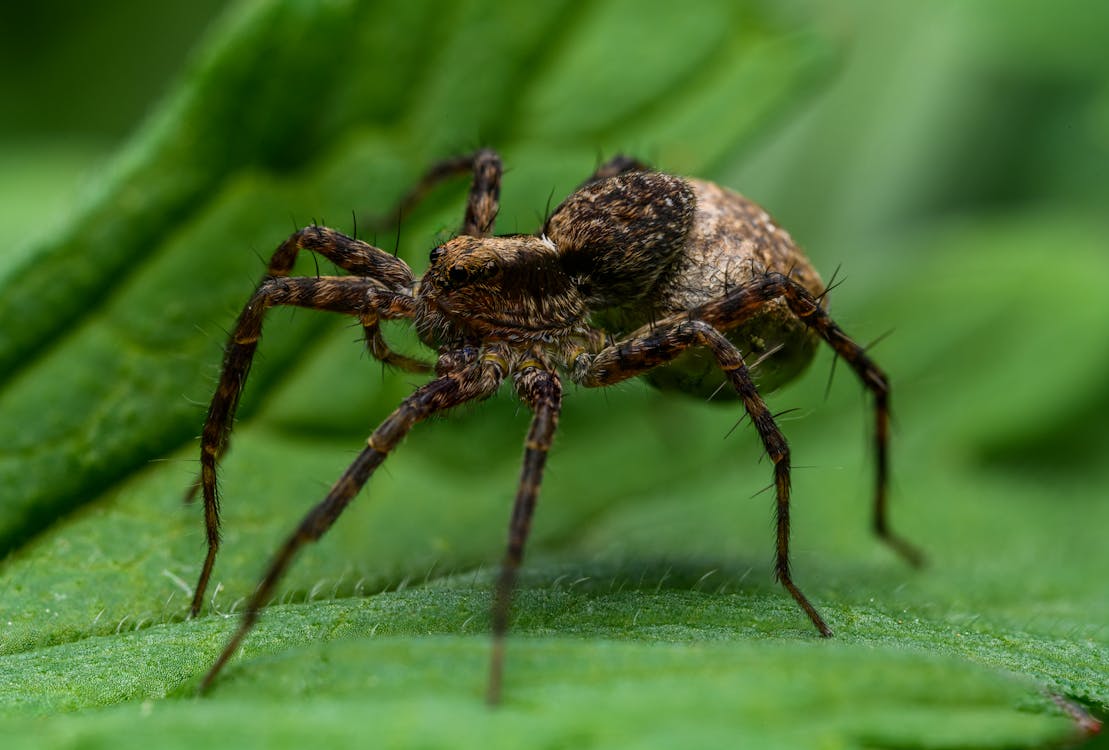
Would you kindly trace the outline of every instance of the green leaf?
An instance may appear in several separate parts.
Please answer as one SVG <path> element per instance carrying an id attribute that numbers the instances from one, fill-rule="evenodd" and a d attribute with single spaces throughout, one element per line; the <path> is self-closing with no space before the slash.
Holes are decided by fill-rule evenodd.
<path id="1" fill-rule="evenodd" d="M 301 554 L 263 620 L 207 698 L 195 698 L 195 685 L 236 625 L 235 613 L 278 542 L 347 464 L 370 430 L 419 380 L 372 364 L 345 323 L 307 314 L 272 314 L 224 470 L 224 539 L 206 617 L 183 620 L 204 547 L 199 510 L 180 501 L 195 469 L 195 443 L 227 328 L 270 252 L 298 223 L 380 215 L 433 160 L 488 142 L 508 163 L 499 231 L 532 231 L 549 196 L 562 196 L 594 166 L 598 153 L 643 152 L 670 170 L 713 176 L 828 71 L 828 41 L 754 4 L 711 3 L 698 10 L 617 0 L 498 9 L 485 4 L 310 2 L 243 4 L 219 29 L 177 91 L 128 149 L 84 214 L 3 280 L 0 341 L 2 426 L 0 538 L 9 554 L 0 570 L 0 720 L 7 747 L 363 744 L 445 746 L 1038 747 L 1073 733 L 1045 691 L 1106 707 L 1109 604 L 1102 539 L 1109 509 L 1093 495 L 1107 472 L 1059 470 L 1097 461 L 1100 381 L 1106 354 L 1087 333 L 1106 320 L 1104 226 L 1056 214 L 944 227 L 909 245 L 873 287 L 838 291 L 832 310 L 863 341 L 893 324 L 899 331 L 876 352 L 895 380 L 896 525 L 929 551 L 930 567 L 914 573 L 869 537 L 865 406 L 846 370 L 822 401 L 826 354 L 802 384 L 772 397 L 773 408 L 803 407 L 805 419 L 782 419 L 795 453 L 794 573 L 838 633 L 824 642 L 769 575 L 772 535 L 768 466 L 748 428 L 723 439 L 739 415 L 731 408 L 662 396 L 637 383 L 599 392 L 569 389 L 517 600 L 501 710 L 483 706 L 491 567 L 499 555 L 528 415 L 507 395 L 417 428 L 325 539 Z M 435 236 L 458 225 L 462 185 L 440 191 L 405 225 L 399 251 L 418 269 Z M 1076 421 L 1091 441 L 1062 449 L 1055 437 Z M 1043 284 L 1044 268 L 1083 269 L 1062 284 Z"/>
<path id="2" fill-rule="evenodd" d="M 676 144 L 674 153 L 652 148 L 661 164 L 697 173 L 751 140 L 758 124 L 793 101 L 818 73 L 827 49 L 813 34 L 784 31 L 771 19 L 716 2 L 709 36 L 701 23 L 669 29 L 659 50 L 681 64 L 682 77 L 655 82 L 650 71 L 622 64 L 624 51 L 639 49 L 638 36 L 666 28 L 679 11 L 662 2 L 653 15 L 632 12 L 633 3 L 598 4 L 592 11 L 567 3 L 500 11 L 483 2 L 434 5 L 290 2 L 244 4 L 228 18 L 184 81 L 108 174 L 98 195 L 72 226 L 3 275 L 0 320 L 21 322 L 0 327 L 1 405 L 10 424 L 19 426 L 0 458 L 0 476 L 11 495 L 0 515 L 0 546 L 8 550 L 56 516 L 195 434 L 200 417 L 194 403 L 206 403 L 224 329 L 263 265 L 258 260 L 296 225 L 329 219 L 346 224 L 355 208 L 364 219 L 385 213 L 431 162 L 483 142 L 499 147 L 512 167 L 499 227 L 504 231 L 532 230 L 551 195 L 563 195 L 593 168 L 598 153 L 641 150 L 648 138 Z M 592 16 L 601 11 L 635 18 L 623 39 L 605 42 L 614 56 L 595 66 L 595 74 L 624 93 L 609 109 L 581 101 L 582 127 L 557 139 L 539 131 L 545 119 L 570 106 L 558 96 L 577 73 L 555 49 L 556 41 L 597 47 L 612 31 Z M 322 329 L 319 321 L 303 315 L 289 332 L 279 323 L 254 378 L 245 413 Z M 400 252 L 419 266 L 436 233 L 456 225 L 457 204 L 448 211 L 425 211 L 406 227 Z M 722 99 L 718 92 L 735 85 L 748 92 L 743 101 Z"/>

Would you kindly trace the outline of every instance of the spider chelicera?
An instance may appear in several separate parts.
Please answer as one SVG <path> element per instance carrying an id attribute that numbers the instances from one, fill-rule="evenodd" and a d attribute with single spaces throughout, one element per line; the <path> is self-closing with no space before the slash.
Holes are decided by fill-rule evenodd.
<path id="1" fill-rule="evenodd" d="M 790 236 L 758 205 L 710 182 L 668 175 L 622 155 L 602 165 L 550 215 L 539 234 L 493 236 L 503 166 L 496 152 L 486 149 L 435 165 L 401 204 L 409 207 L 436 183 L 455 174 L 473 173 L 461 234 L 431 250 L 428 269 L 418 280 L 405 262 L 378 248 L 325 227 L 312 226 L 294 233 L 276 251 L 261 282 L 239 316 L 226 347 L 219 381 L 202 433 L 201 472 L 190 494 L 202 489 L 208 549 L 190 610 L 199 613 L 219 544 L 216 466 L 226 449 L 236 409 L 269 307 L 288 305 L 335 312 L 358 318 L 373 357 L 404 370 L 426 372 L 431 366 L 391 351 L 381 334 L 380 320 L 411 319 L 422 341 L 438 352 L 433 379 L 416 389 L 370 436 L 358 457 L 280 547 L 246 606 L 240 625 L 202 681 L 202 690 L 210 684 L 251 629 L 297 550 L 325 533 L 414 424 L 436 413 L 493 395 L 507 378 L 533 414 L 492 611 L 493 644 L 488 699 L 499 701 L 510 601 L 537 499 L 545 461 L 560 415 L 564 376 L 584 387 L 607 386 L 641 374 L 658 388 L 741 403 L 773 464 L 776 517 L 775 575 L 824 637 L 832 631 L 793 580 L 790 570 L 790 456 L 787 442 L 763 400 L 746 360 L 757 357 L 760 387 L 766 391 L 800 374 L 822 338 L 855 372 L 874 398 L 876 465 L 874 530 L 911 563 L 919 562 L 919 552 L 891 532 L 887 520 L 887 454 L 890 388 L 885 374 L 825 313 L 825 285 Z M 350 275 L 289 277 L 299 251 L 318 252 Z"/>

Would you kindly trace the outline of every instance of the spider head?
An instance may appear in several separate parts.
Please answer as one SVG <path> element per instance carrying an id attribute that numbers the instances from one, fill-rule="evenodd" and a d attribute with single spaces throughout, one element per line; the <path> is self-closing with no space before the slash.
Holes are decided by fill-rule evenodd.
<path id="1" fill-rule="evenodd" d="M 555 335 L 581 322 L 586 314 L 584 302 L 571 278 L 563 269 L 558 251 L 550 240 L 529 234 L 483 238 L 459 236 L 431 251 L 429 267 L 418 284 L 416 322 L 422 338 L 431 345 L 502 338 L 539 338 Z"/>

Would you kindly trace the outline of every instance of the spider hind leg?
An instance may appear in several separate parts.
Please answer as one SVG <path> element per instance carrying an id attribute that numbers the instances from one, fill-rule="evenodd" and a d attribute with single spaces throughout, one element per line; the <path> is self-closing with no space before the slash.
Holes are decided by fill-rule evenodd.
<path id="1" fill-rule="evenodd" d="M 671 361 L 693 347 L 703 347 L 709 351 L 742 401 L 746 412 L 755 428 L 767 454 L 773 463 L 776 506 L 776 539 L 775 576 L 806 614 L 823 637 L 832 636 L 832 631 L 815 607 L 793 581 L 789 559 L 791 476 L 790 453 L 788 443 L 756 387 L 739 349 L 711 324 L 692 315 L 672 317 L 605 349 L 595 355 L 580 355 L 574 369 L 574 380 L 588 387 L 608 385 L 642 373 Z"/>

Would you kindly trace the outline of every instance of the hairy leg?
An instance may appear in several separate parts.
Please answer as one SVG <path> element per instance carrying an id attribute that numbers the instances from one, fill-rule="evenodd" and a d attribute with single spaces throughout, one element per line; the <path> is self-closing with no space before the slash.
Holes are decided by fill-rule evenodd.
<path id="1" fill-rule="evenodd" d="M 767 453 L 773 463 L 776 504 L 776 544 L 775 575 L 807 615 L 822 636 L 828 637 L 833 633 L 822 617 L 793 581 L 789 562 L 791 474 L 790 454 L 788 444 L 752 380 L 740 352 L 726 337 L 706 321 L 684 317 L 659 323 L 651 332 L 633 336 L 604 349 L 595 355 L 581 354 L 574 365 L 574 379 L 589 388 L 616 383 L 670 361 L 691 347 L 705 347 L 711 352 L 740 397 Z"/>
<path id="2" fill-rule="evenodd" d="M 527 438 L 524 462 L 509 528 L 509 541 L 496 586 L 492 613 L 493 643 L 487 699 L 490 704 L 499 704 L 502 684 L 505 637 L 507 633 L 512 594 L 538 497 L 545 461 L 556 429 L 561 408 L 562 387 L 557 374 L 536 364 L 522 368 L 515 374 L 515 387 L 520 398 L 535 412 Z"/>
<path id="3" fill-rule="evenodd" d="M 272 256 L 256 293 L 269 279 L 287 277 L 301 251 L 307 250 L 321 255 L 352 275 L 371 278 L 386 289 L 400 293 L 407 293 L 414 281 L 413 273 L 404 262 L 373 246 L 326 227 L 310 226 L 297 231 L 282 243 Z M 363 322 L 367 344 L 372 354 L 380 359 L 408 370 L 428 371 L 427 365 L 391 353 L 380 335 L 378 319 L 383 316 L 367 309 Z M 185 501 L 190 502 L 202 485 L 203 477 L 199 475 L 185 494 Z M 221 457 L 227 443 L 226 434 L 221 441 L 216 461 Z M 228 344 L 225 361 L 235 343 L 232 339 Z M 233 413 L 238 398 L 229 405 Z"/>
<path id="4" fill-rule="evenodd" d="M 473 154 L 473 179 L 468 199 L 464 222 L 461 230 L 461 234 L 477 237 L 488 237 L 492 232 L 494 223 L 499 210 L 500 185 L 503 172 L 503 167 L 499 156 L 491 149 L 483 149 Z"/>
<path id="5" fill-rule="evenodd" d="M 392 450 L 415 424 L 434 414 L 466 402 L 485 398 L 495 392 L 504 376 L 503 370 L 494 362 L 482 359 L 465 368 L 444 374 L 418 389 L 399 406 L 368 438 L 367 445 L 331 489 L 324 499 L 310 510 L 279 549 L 246 606 L 239 627 L 203 679 L 199 689 L 206 690 L 255 624 L 262 608 L 270 598 L 276 585 L 299 549 L 306 544 L 318 540 L 332 525 Z"/>
<path id="6" fill-rule="evenodd" d="M 324 256 L 349 273 L 377 280 L 387 289 L 406 294 L 414 282 L 412 272 L 403 261 L 371 245 L 328 228 L 313 226 L 300 230 L 282 244 L 271 259 L 267 272 L 267 277 L 287 276 L 301 250 L 309 250 Z M 367 347 L 374 357 L 389 364 L 411 372 L 427 372 L 431 369 L 426 363 L 397 354 L 390 350 L 380 332 L 379 319 L 400 316 L 368 311 L 362 320 Z"/>
<path id="7" fill-rule="evenodd" d="M 198 485 L 202 490 L 208 550 L 195 590 L 190 612 L 194 617 L 200 610 L 219 546 L 219 514 L 216 470 L 218 462 L 225 452 L 238 404 L 261 335 L 265 311 L 274 306 L 294 306 L 343 313 L 361 318 L 383 316 L 406 316 L 411 314 L 412 297 L 383 289 L 376 280 L 354 276 L 306 278 L 281 276 L 266 276 L 239 316 L 226 347 L 219 382 L 208 411 L 201 438 L 201 472 L 186 498 L 190 500 Z"/>
<path id="8" fill-rule="evenodd" d="M 780 273 L 770 273 L 760 279 L 735 290 L 727 296 L 692 311 L 693 316 L 704 320 L 723 331 L 741 324 L 770 299 L 782 298 L 799 319 L 829 344 L 840 358 L 850 366 L 873 397 L 875 414 L 874 444 L 876 464 L 873 528 L 878 537 L 910 564 L 917 567 L 923 564 L 923 554 L 912 544 L 891 530 L 888 518 L 888 455 L 890 400 L 891 389 L 887 377 L 861 346 L 852 340 L 821 307 L 820 300 L 798 283 Z"/>
<path id="9" fill-rule="evenodd" d="M 480 149 L 472 153 L 443 160 L 434 164 L 398 203 L 389 221 L 374 222 L 386 226 L 394 220 L 399 221 L 416 207 L 432 189 L 450 178 L 469 173 L 473 175 L 465 217 L 460 234 L 484 238 L 490 234 L 499 209 L 499 194 L 503 168 L 499 155 L 491 149 Z"/>

